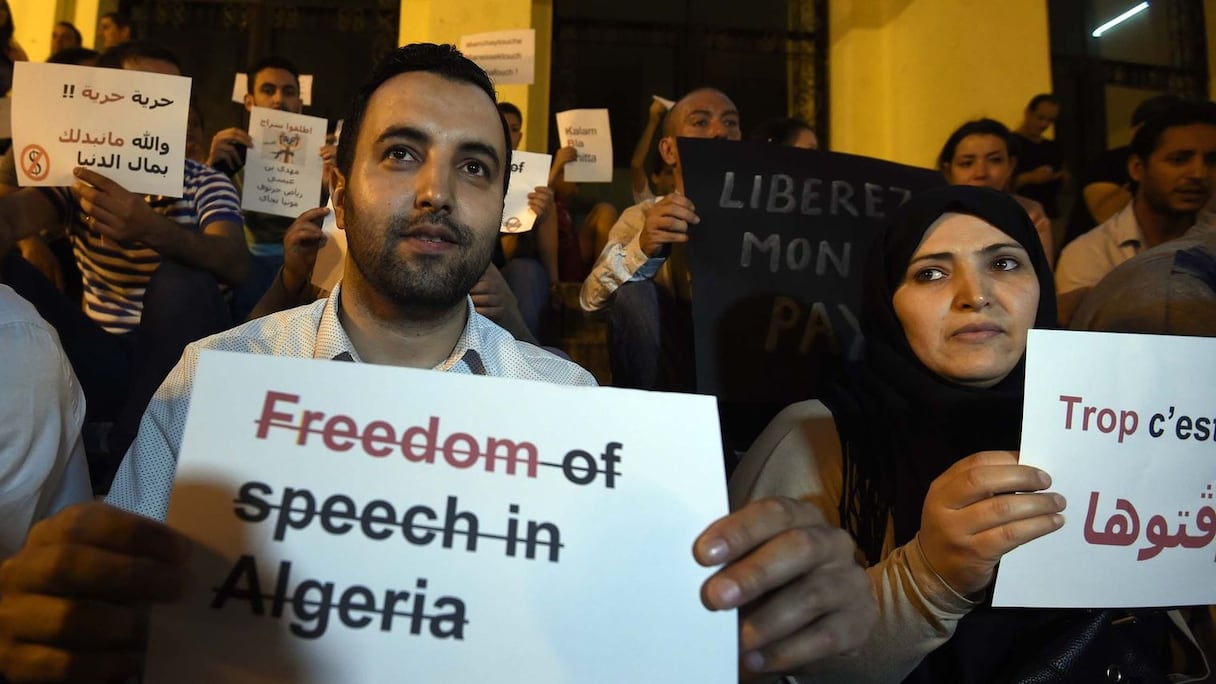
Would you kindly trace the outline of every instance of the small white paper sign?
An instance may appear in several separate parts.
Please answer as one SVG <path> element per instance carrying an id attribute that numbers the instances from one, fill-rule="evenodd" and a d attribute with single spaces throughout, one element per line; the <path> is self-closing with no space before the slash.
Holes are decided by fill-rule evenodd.
<path id="1" fill-rule="evenodd" d="M 1031 330 L 1028 345 L 1023 433 L 1020 462 L 1041 468 L 1052 476 L 1052 489 L 1067 499 L 1064 527 L 1005 555 L 999 568 L 993 606 L 1052 607 L 1142 607 L 1214 604 L 1216 596 L 1216 423 L 1216 339 L 1127 334 Z"/>
<path id="2" fill-rule="evenodd" d="M 461 52 L 484 69 L 495 84 L 520 84 L 529 85 L 534 83 L 535 45 L 535 29 L 517 29 L 466 35 L 460 37 L 458 47 Z"/>
<path id="3" fill-rule="evenodd" d="M 420 682 L 737 682 L 737 629 L 734 611 L 709 612 L 700 604 L 699 587 L 712 571 L 697 566 L 690 553 L 694 538 L 727 508 L 713 397 L 590 388 L 364 364 L 204 351 L 200 358 L 167 520 L 197 543 L 188 565 L 192 580 L 178 604 L 153 608 L 145 682 L 208 682 L 386 682 L 407 679 Z M 666 416 L 664 421 L 636 422 L 637 414 Z"/>
<path id="4" fill-rule="evenodd" d="M 547 154 L 533 153 L 516 150 L 512 152 L 512 161 L 511 176 L 505 201 L 501 233 L 519 233 L 531 230 L 537 217 L 528 204 L 528 194 L 534 191 L 536 187 L 547 185 L 552 156 Z"/>
<path id="5" fill-rule="evenodd" d="M 245 95 L 249 93 L 248 82 L 248 75 L 244 72 L 239 72 L 235 74 L 232 96 L 232 101 L 243 105 Z M 311 106 L 312 102 L 312 89 L 314 77 L 312 74 L 299 74 L 299 80 L 300 94 L 301 100 L 304 106 Z"/>
<path id="6" fill-rule="evenodd" d="M 76 180 L 72 172 L 77 166 L 91 169 L 135 193 L 180 197 L 183 191 L 186 133 L 191 80 L 185 77 L 135 71 L 20 61 L 14 65 L 12 125 L 19 184 L 23 186 L 71 186 Z"/>
<path id="7" fill-rule="evenodd" d="M 331 195 L 326 205 L 329 210 L 322 223 L 322 231 L 326 239 L 318 253 L 312 274 L 311 282 L 325 292 L 332 291 L 343 275 L 347 246 L 345 232 L 337 227 L 333 204 Z"/>
<path id="8" fill-rule="evenodd" d="M 326 143 L 326 119 L 265 108 L 255 107 L 251 109 L 249 134 L 255 145 L 247 152 L 241 209 L 294 218 L 319 202 L 323 177 L 323 161 L 320 154 L 321 147 Z"/>
<path id="9" fill-rule="evenodd" d="M 560 142 L 563 147 L 570 146 L 575 147 L 578 153 L 577 161 L 567 164 L 564 169 L 564 180 L 571 182 L 611 182 L 613 174 L 613 154 L 608 109 L 580 109 L 556 113 L 556 119 Z"/>
<path id="10" fill-rule="evenodd" d="M 665 106 L 669 110 L 674 107 L 675 103 L 674 101 L 660 96 L 656 94 L 652 96 L 654 100 L 659 102 Z"/>

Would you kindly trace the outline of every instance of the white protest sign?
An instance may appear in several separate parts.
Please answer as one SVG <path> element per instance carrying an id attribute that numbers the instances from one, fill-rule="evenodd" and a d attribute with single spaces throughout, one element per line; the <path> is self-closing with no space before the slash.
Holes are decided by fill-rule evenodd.
<path id="1" fill-rule="evenodd" d="M 244 104 L 244 97 L 251 92 L 248 87 L 248 75 L 244 72 L 239 72 L 235 74 L 232 95 L 232 101 L 240 104 Z M 312 102 L 312 89 L 314 78 L 313 74 L 300 74 L 298 79 L 299 83 L 301 101 L 304 106 L 311 106 Z"/>
<path id="2" fill-rule="evenodd" d="M 1216 604 L 1216 498 L 1216 365 L 1216 339 L 1144 335 L 1031 330 L 1027 355 L 1024 420 L 1020 462 L 1044 469 L 1052 478 L 1051 490 L 1067 498 L 1064 527 L 1005 555 L 999 569 L 992 605 L 1035 607 L 1137 607 Z"/>
<path id="3" fill-rule="evenodd" d="M 12 125 L 19 184 L 23 186 L 71 186 L 76 180 L 72 172 L 75 167 L 84 166 L 114 181 L 130 192 L 179 197 L 183 192 L 186 133 L 191 82 L 189 78 L 134 71 L 20 61 L 14 65 Z"/>
<path id="4" fill-rule="evenodd" d="M 579 109 L 557 113 L 556 118 L 560 144 L 564 147 L 575 147 L 578 153 L 577 161 L 567 164 L 564 169 L 564 180 L 571 182 L 611 182 L 613 173 L 613 156 L 608 109 Z"/>
<path id="5" fill-rule="evenodd" d="M 528 204 L 528 194 L 534 191 L 536 187 L 548 185 L 548 177 L 552 156 L 547 154 L 525 152 L 516 150 L 512 152 L 511 176 L 505 200 L 501 233 L 519 233 L 531 230 L 537 217 Z"/>
<path id="6" fill-rule="evenodd" d="M 331 195 L 326 205 L 329 210 L 322 223 L 322 231 L 325 237 L 325 242 L 318 252 L 312 274 L 311 282 L 325 292 L 332 291 L 343 275 L 347 246 L 345 232 L 337 227 L 333 204 Z"/>
<path id="7" fill-rule="evenodd" d="M 458 47 L 461 52 L 484 69 L 495 84 L 522 84 L 529 85 L 534 83 L 535 43 L 535 29 L 516 29 L 466 35 L 460 37 Z"/>
<path id="8" fill-rule="evenodd" d="M 698 589 L 712 571 L 697 565 L 690 554 L 694 538 L 727 509 L 714 397 L 569 386 L 365 364 L 204 351 L 200 358 L 167 520 L 197 543 L 187 568 L 193 580 L 178 603 L 153 609 L 145 682 L 156 683 L 288 681 L 296 684 L 399 681 L 404 671 L 417 682 L 668 682 L 733 683 L 737 680 L 736 614 L 705 610 Z M 663 416 L 663 420 L 637 422 L 636 415 Z"/>
<path id="9" fill-rule="evenodd" d="M 241 209 L 294 218 L 307 209 L 318 206 L 323 178 L 323 162 L 320 151 L 326 140 L 326 119 L 263 108 L 255 107 L 251 109 L 249 134 L 255 145 L 247 152 Z"/>
<path id="10" fill-rule="evenodd" d="M 660 96 L 656 94 L 652 96 L 654 100 L 659 102 L 665 106 L 669 110 L 676 105 L 674 101 Z"/>

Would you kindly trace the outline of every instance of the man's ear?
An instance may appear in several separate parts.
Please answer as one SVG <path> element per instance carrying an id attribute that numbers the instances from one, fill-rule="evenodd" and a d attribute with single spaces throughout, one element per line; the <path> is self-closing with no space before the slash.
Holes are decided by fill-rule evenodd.
<path id="1" fill-rule="evenodd" d="M 254 99 L 252 94 L 246 93 L 244 96 L 244 105 L 247 112 L 251 112 L 252 108 L 254 105 Z"/>
<path id="2" fill-rule="evenodd" d="M 658 150 L 665 163 L 672 166 L 676 166 L 679 160 L 676 141 L 675 137 L 665 136 L 659 140 L 658 146 Z"/>
<path id="3" fill-rule="evenodd" d="M 1138 184 L 1141 182 L 1144 174 L 1144 164 L 1139 155 L 1133 154 L 1128 156 L 1127 169 L 1129 177 Z"/>
<path id="4" fill-rule="evenodd" d="M 331 196 L 331 202 L 333 206 L 335 222 L 338 229 L 345 230 L 345 225 L 344 204 L 346 188 L 346 180 L 341 172 L 335 169 L 334 174 L 336 181 Z"/>

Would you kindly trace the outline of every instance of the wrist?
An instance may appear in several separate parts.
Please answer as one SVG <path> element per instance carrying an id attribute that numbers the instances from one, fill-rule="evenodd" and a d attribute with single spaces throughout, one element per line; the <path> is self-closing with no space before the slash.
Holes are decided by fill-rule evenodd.
<path id="1" fill-rule="evenodd" d="M 284 266 L 280 271 L 279 275 L 281 283 L 288 294 L 293 295 L 300 295 L 308 282 L 310 274 L 304 274 L 296 273 L 294 270 Z"/>

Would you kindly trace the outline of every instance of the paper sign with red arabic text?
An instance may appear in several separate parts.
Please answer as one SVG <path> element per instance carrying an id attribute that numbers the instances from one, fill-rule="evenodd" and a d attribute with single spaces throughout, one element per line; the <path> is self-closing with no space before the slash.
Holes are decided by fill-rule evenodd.
<path id="1" fill-rule="evenodd" d="M 737 679 L 736 615 L 702 607 L 699 588 L 712 571 L 695 564 L 691 549 L 698 533 L 727 511 L 715 402 L 712 397 L 581 387 L 345 362 L 204 351 L 200 358 L 167 520 L 197 542 L 189 566 L 191 581 L 181 602 L 153 610 L 146 677 L 148 684 L 288 682 L 685 682 L 732 684 Z"/>
<path id="2" fill-rule="evenodd" d="M 1028 345 L 1021 462 L 1041 468 L 1052 476 L 1052 488 L 1066 498 L 1065 526 L 1006 555 L 1000 565 L 992 605 L 1036 607 L 1141 607 L 1216 604 L 1216 363 L 1216 339 L 1147 335 L 1033 330 Z"/>
<path id="3" fill-rule="evenodd" d="M 91 169 L 135 193 L 180 197 L 183 190 L 186 135 L 191 79 L 184 77 L 128 70 L 17 61 L 14 67 L 12 114 L 13 147 L 20 186 L 72 186 L 76 181 L 72 169 L 80 167 Z"/>

